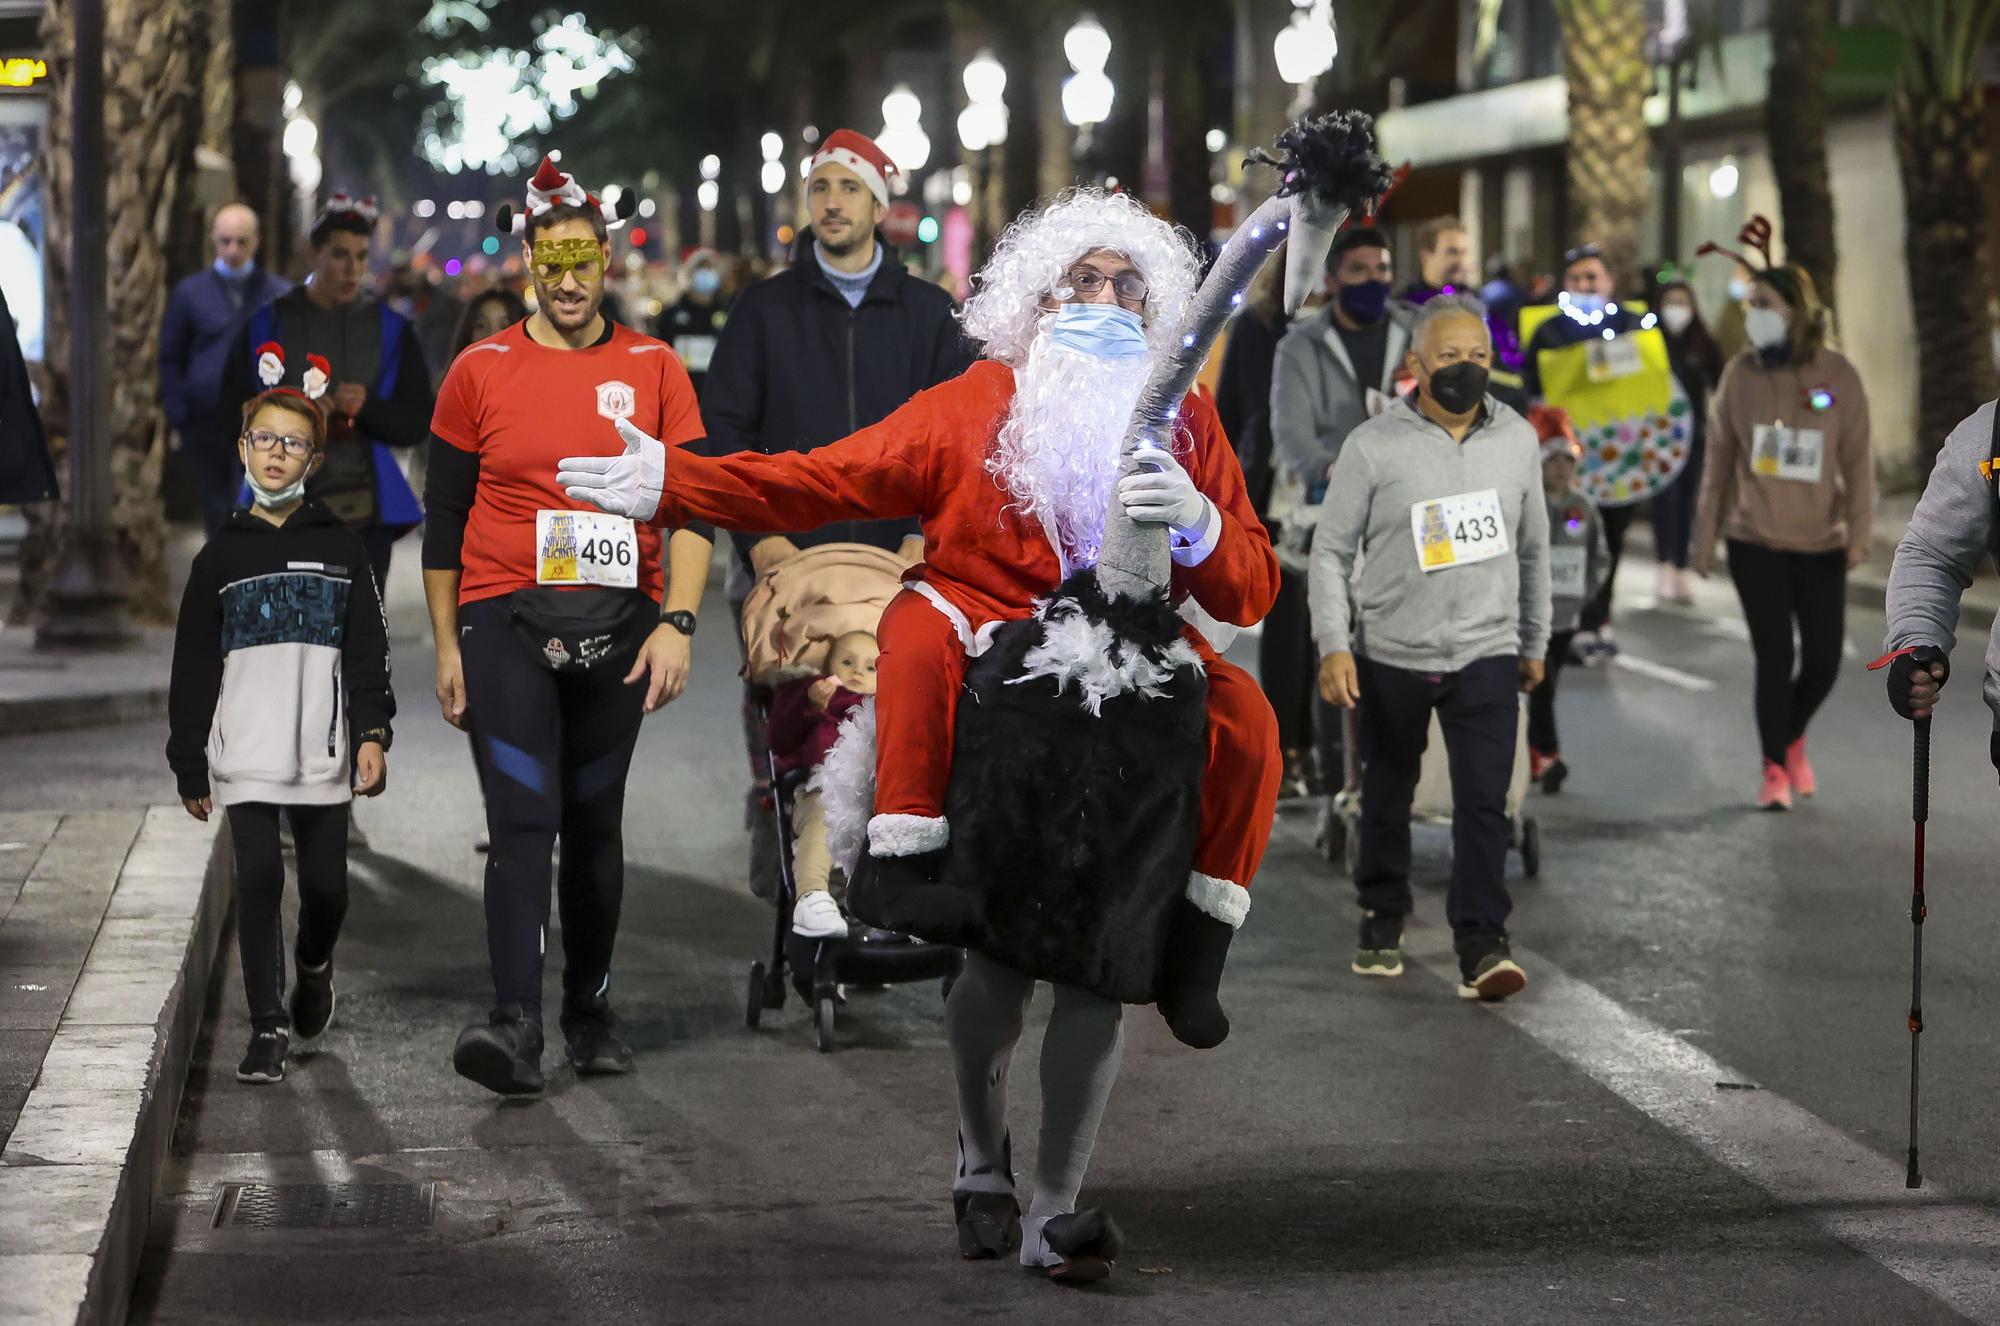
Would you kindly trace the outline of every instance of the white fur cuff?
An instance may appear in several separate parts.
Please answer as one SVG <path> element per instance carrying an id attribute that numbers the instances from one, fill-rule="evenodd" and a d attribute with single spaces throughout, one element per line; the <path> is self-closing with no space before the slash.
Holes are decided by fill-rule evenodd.
<path id="1" fill-rule="evenodd" d="M 1250 908 L 1251 899 L 1248 890 L 1228 880 L 1192 871 L 1186 891 L 1187 898 L 1202 912 L 1235 928 L 1240 928 Z"/>
<path id="2" fill-rule="evenodd" d="M 908 856 L 942 849 L 948 844 L 949 827 L 947 818 L 899 814 L 876 814 L 868 822 L 868 849 L 877 856 Z"/>

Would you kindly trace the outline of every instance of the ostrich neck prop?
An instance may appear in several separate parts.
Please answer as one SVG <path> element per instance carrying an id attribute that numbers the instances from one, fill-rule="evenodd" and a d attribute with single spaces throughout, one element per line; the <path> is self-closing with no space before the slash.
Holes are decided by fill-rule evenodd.
<path id="1" fill-rule="evenodd" d="M 1170 448 L 1180 405 L 1216 339 L 1261 265 L 1289 238 L 1284 296 L 1285 312 L 1294 314 L 1323 278 L 1324 262 L 1337 232 L 1352 209 L 1372 205 L 1389 185 L 1389 172 L 1375 151 L 1372 119 L 1356 111 L 1297 121 L 1278 138 L 1278 158 L 1255 152 L 1251 159 L 1278 168 L 1284 177 L 1280 187 L 1232 235 L 1202 283 L 1180 333 L 1180 349 L 1158 369 L 1143 389 L 1123 445 L 1120 475 L 1141 469 L 1146 448 Z M 1165 593 L 1171 572 L 1170 535 L 1165 526 L 1137 524 L 1113 500 L 1094 573 L 1100 589 L 1113 598 Z"/>

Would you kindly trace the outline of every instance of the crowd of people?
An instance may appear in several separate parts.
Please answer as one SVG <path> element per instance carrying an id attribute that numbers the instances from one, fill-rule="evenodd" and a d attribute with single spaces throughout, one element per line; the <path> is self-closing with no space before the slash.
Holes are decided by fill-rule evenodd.
<path id="1" fill-rule="evenodd" d="M 452 1048 L 458 1074 L 504 1097 L 544 1091 L 542 987 L 552 895 L 561 914 L 563 1055 L 579 1075 L 630 1070 L 611 994 L 623 886 L 626 777 L 643 722 L 684 689 L 718 530 L 730 534 L 725 606 L 734 627 L 754 586 L 809 548 L 859 544 L 896 559 L 903 585 L 871 628 L 830 634 L 800 673 L 742 690 L 751 888 L 777 898 L 778 855 L 790 852 L 790 930 L 808 942 L 954 935 L 979 921 L 945 882 L 949 846 L 969 831 L 950 796 L 959 697 L 1007 624 L 1046 619 L 1050 636 L 1019 665 L 1096 697 L 1169 695 L 1183 667 L 1203 679 L 1182 889 L 1160 921 L 1156 1000 L 1177 1038 L 1201 1048 L 1228 1034 L 1216 992 L 1282 797 L 1358 798 L 1356 975 L 1398 977 L 1410 886 L 1412 801 L 1427 758 L 1449 769 L 1454 857 L 1446 908 L 1466 999 L 1505 1000 L 1530 980 L 1510 947 L 1507 858 L 1521 773 L 1545 796 L 1569 778 L 1555 707 L 1564 666 L 1615 657 L 1613 585 L 1634 513 L 1650 506 L 1661 603 L 1686 603 L 1720 543 L 1752 638 L 1760 808 L 1814 794 L 1805 736 L 1841 657 L 1845 578 L 1868 549 L 1874 492 L 1866 397 L 1802 268 L 1744 259 L 1740 350 L 1727 357 L 1683 278 L 1629 299 L 1596 245 L 1573 248 L 1545 301 L 1499 271 L 1477 286 L 1466 228 L 1442 217 L 1418 234 L 1421 272 L 1398 293 L 1390 239 L 1371 224 L 1347 226 L 1306 267 L 1271 260 L 1241 292 L 1216 384 L 1175 407 L 1174 440 L 1126 463 L 1126 430 L 1197 301 L 1202 254 L 1124 194 L 1075 189 L 1010 227 L 965 305 L 910 272 L 880 232 L 896 167 L 866 136 L 842 129 L 820 145 L 805 185 L 806 226 L 789 264 L 732 292 L 728 261 L 697 250 L 647 334 L 612 314 L 611 208 L 548 159 L 530 181 L 513 235 L 525 283 L 468 290 L 433 371 L 424 311 L 368 291 L 374 203 L 336 193 L 311 224 L 308 280 L 294 288 L 258 267 L 256 215 L 237 203 L 213 218 L 214 265 L 175 288 L 162 335 L 162 401 L 200 483 L 209 541 L 195 562 L 177 629 L 168 760 L 191 815 L 226 814 L 237 855 L 238 935 L 253 1032 L 237 1077 L 266 1084 L 332 1022 L 353 799 L 385 788 L 395 715 L 383 602 L 395 542 L 418 528 L 440 714 L 467 735 L 484 808 L 484 901 L 494 1003 Z M 1076 1204 L 1121 1043 L 1122 997 L 1060 979 L 1043 1054 L 1044 1142 L 1025 1219 L 1013 1194 L 1005 1079 L 1035 975 L 976 947 L 946 1004 L 960 1111 L 953 1209 L 967 1257 L 1011 1252 L 1058 1277 L 1093 1279 L 1117 1254 L 1116 1224 Z M 1985 543 L 1958 526 L 1959 506 L 1993 503 L 1968 475 L 1917 512 L 1933 556 L 1892 618 L 1891 694 L 1906 715 L 1936 704 L 1956 611 L 1941 601 Z M 1159 590 L 1191 619 L 1163 654 L 1113 653 L 1050 606 L 1146 531 L 1165 532 Z M 860 816 L 848 825 L 827 768 L 862 727 L 873 744 Z M 301 900 L 289 998 L 281 917 L 287 826 Z M 1256 681 L 1220 655 L 1215 625 L 1260 626 Z M 772 771 L 804 779 L 785 835 L 770 814 Z M 843 908 L 842 877 L 896 902 L 893 916 Z M 1975 418 L 1949 444 L 1990 460 L 1992 423 Z"/>

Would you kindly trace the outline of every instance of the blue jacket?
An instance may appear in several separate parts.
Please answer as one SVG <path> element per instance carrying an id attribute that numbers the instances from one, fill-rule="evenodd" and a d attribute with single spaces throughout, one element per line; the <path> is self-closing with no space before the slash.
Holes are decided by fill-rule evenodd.
<path id="1" fill-rule="evenodd" d="M 809 233 L 796 248 L 791 266 L 745 289 L 731 306 L 702 387 L 701 406 L 709 453 L 810 451 L 880 421 L 920 391 L 961 375 L 976 358 L 957 325 L 955 301 L 940 287 L 906 272 L 896 251 L 879 239 L 883 259 L 859 306 L 852 309 L 820 269 Z M 844 522 L 791 535 L 794 543 L 861 542 L 894 550 L 918 525 L 911 521 Z M 765 535 L 737 536 L 735 542 L 742 553 Z"/>
<path id="2" fill-rule="evenodd" d="M 169 425 L 180 431 L 221 421 L 232 436 L 236 430 L 235 409 L 238 402 L 223 403 L 220 398 L 225 362 L 235 337 L 253 312 L 290 288 L 289 283 L 256 267 L 246 279 L 241 305 L 231 302 L 225 280 L 211 267 L 180 280 L 171 293 L 162 324 L 159 351 L 160 397 Z"/>

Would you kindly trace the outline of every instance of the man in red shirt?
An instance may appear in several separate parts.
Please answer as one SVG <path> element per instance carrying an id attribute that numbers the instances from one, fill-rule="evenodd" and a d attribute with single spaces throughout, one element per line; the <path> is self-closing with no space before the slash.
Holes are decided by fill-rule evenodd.
<path id="1" fill-rule="evenodd" d="M 608 209 L 547 160 L 529 185 L 522 248 L 535 282 L 538 310 L 524 321 L 467 348 L 450 368 L 438 396 L 426 499 L 425 584 L 437 650 L 437 695 L 446 720 L 473 731 L 485 782 L 489 838 L 484 901 L 497 1003 L 488 1021 L 466 1028 L 453 1053 L 457 1072 L 503 1095 L 541 1091 L 541 993 L 552 853 L 559 836 L 564 847 L 557 881 L 566 961 L 561 1022 L 569 1058 L 579 1073 L 626 1072 L 632 1051 L 615 1033 L 608 992 L 623 883 L 622 818 L 625 781 L 642 718 L 680 695 L 687 680 L 692 634 L 712 552 L 712 530 L 684 523 L 670 535 L 570 500 L 552 480 L 559 457 L 580 447 L 614 455 L 621 447 L 614 425 L 628 422 L 676 446 L 703 434 L 689 375 L 668 346 L 602 317 Z"/>

